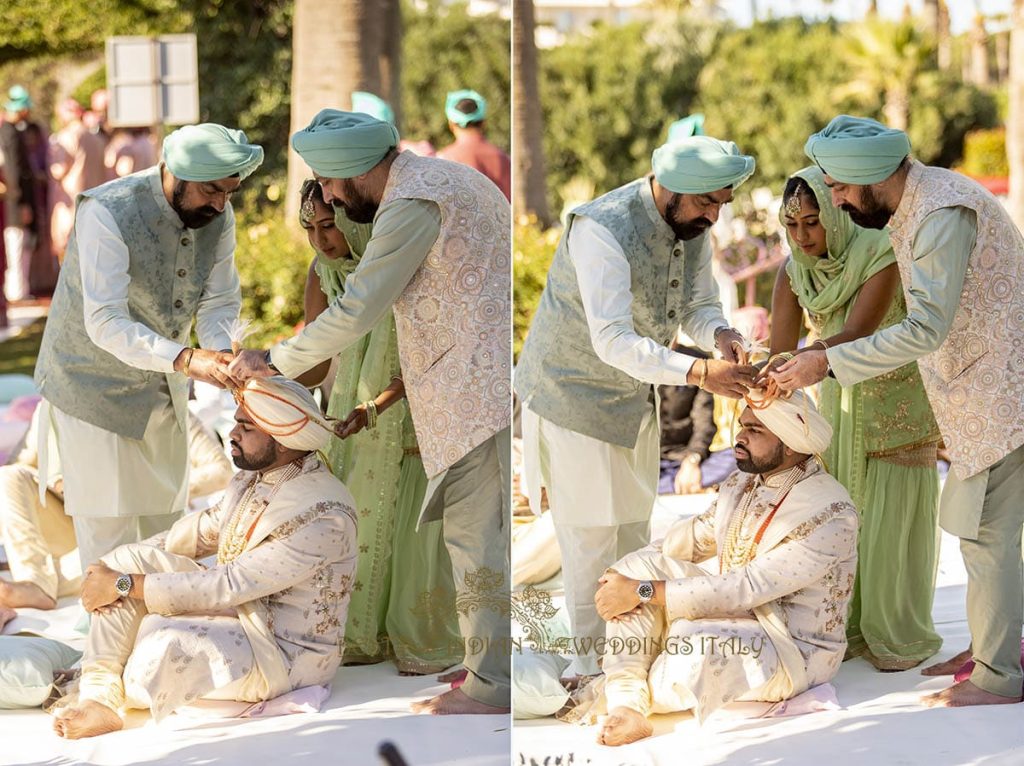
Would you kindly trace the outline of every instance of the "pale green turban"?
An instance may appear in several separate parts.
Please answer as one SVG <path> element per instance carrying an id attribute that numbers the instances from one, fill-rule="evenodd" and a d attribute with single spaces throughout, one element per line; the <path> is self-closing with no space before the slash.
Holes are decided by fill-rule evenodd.
<path id="1" fill-rule="evenodd" d="M 372 93 L 360 91 L 356 91 L 351 94 L 352 107 L 352 111 L 366 114 L 379 120 L 393 124 L 395 122 L 393 109 L 386 101 Z"/>
<path id="2" fill-rule="evenodd" d="M 894 173 L 911 150 L 909 138 L 905 132 L 889 128 L 874 120 L 841 115 L 832 119 L 823 130 L 810 136 L 805 144 L 804 151 L 827 175 L 842 183 L 858 185 L 869 185 L 882 182 Z"/>
<path id="3" fill-rule="evenodd" d="M 33 104 L 30 96 L 27 90 L 21 85 L 13 85 L 8 92 L 8 100 L 5 104 L 5 109 L 9 112 L 19 112 L 31 108 Z"/>
<path id="4" fill-rule="evenodd" d="M 318 113 L 306 128 L 292 135 L 292 146 L 307 164 L 317 175 L 330 178 L 352 178 L 366 173 L 380 162 L 392 148 L 399 144 L 399 133 L 393 125 L 361 113 L 325 109 Z"/>
<path id="5" fill-rule="evenodd" d="M 740 153 L 734 142 L 721 141 L 707 136 L 692 136 L 667 143 L 654 151 L 652 158 L 653 172 L 658 183 L 673 192 L 685 194 L 704 194 L 728 187 L 737 187 L 753 174 L 755 166 L 754 158 Z"/>
<path id="6" fill-rule="evenodd" d="M 249 143 L 244 131 L 231 129 L 212 123 L 183 126 L 169 135 L 163 141 L 163 161 L 172 175 L 184 181 L 205 182 L 227 178 L 236 175 L 244 179 L 257 169 L 264 160 L 263 147 Z"/>
<path id="7" fill-rule="evenodd" d="M 670 124 L 668 132 L 667 142 L 671 143 L 677 140 L 700 135 L 704 135 L 703 127 L 705 120 L 704 114 L 699 113 L 695 113 Z"/>
<path id="8" fill-rule="evenodd" d="M 474 90 L 464 89 L 447 93 L 445 112 L 447 119 L 451 122 L 464 128 L 471 123 L 482 121 L 486 117 L 487 103 L 483 96 Z M 477 107 L 473 112 L 465 113 L 455 107 L 459 102 L 466 99 L 474 101 Z"/>

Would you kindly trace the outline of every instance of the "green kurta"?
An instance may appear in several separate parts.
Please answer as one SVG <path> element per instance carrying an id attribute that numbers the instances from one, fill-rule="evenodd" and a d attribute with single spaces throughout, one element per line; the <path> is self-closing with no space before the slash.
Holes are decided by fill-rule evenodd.
<path id="1" fill-rule="evenodd" d="M 427 523 L 417 533 L 416 524 L 427 483 L 407 402 L 401 400 L 379 415 L 376 427 L 343 440 L 332 440 L 326 453 L 331 468 L 353 494 L 358 510 L 358 560 L 346 627 L 344 661 L 355 664 L 375 662 L 393 656 L 400 672 L 431 673 L 461 662 L 463 652 L 456 619 L 451 563 L 442 537 L 442 523 Z M 385 312 L 372 329 L 340 353 L 338 370 L 328 406 L 328 415 L 344 419 L 359 403 L 375 398 L 396 377 L 401 377 L 394 317 L 387 306 Z M 315 268 L 327 299 L 333 306 L 345 292 L 347 281 L 365 251 L 372 227 L 350 223 L 340 211 L 335 218 L 355 256 L 333 261 L 318 255 Z"/>
<path id="2" fill-rule="evenodd" d="M 861 516 L 858 549 L 858 571 L 847 627 L 850 655 L 863 656 L 881 669 L 905 669 L 934 654 L 942 644 L 930 618 L 938 551 L 937 517 L 939 489 L 935 455 L 939 434 L 916 363 L 911 362 L 871 379 L 845 386 L 827 377 L 820 386 L 820 410 L 833 426 L 833 440 L 824 458 L 832 474 L 847 488 Z M 827 232 L 828 254 L 821 259 L 808 258 L 790 241 L 794 254 L 787 268 L 795 294 L 822 339 L 840 333 L 865 281 L 895 261 L 887 235 L 856 227 L 847 215 L 833 206 L 819 169 L 813 168 L 798 173 L 810 183 L 820 206 L 820 219 Z M 899 324 L 908 316 L 902 293 L 898 293 L 880 326 L 884 328 Z"/>

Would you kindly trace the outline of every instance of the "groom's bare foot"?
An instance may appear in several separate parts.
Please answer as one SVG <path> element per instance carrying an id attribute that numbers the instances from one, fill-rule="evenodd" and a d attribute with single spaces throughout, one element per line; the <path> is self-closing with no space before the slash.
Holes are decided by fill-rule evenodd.
<path id="1" fill-rule="evenodd" d="M 928 666 L 921 670 L 921 674 L 927 676 L 934 676 L 953 675 L 968 661 L 972 659 L 972 647 L 968 648 L 948 660 Z"/>
<path id="2" fill-rule="evenodd" d="M 511 709 L 493 706 L 474 700 L 467 696 L 460 687 L 423 701 L 412 703 L 411 710 L 416 713 L 438 715 L 475 714 L 507 714 Z"/>
<path id="3" fill-rule="evenodd" d="M 956 707 L 980 705 L 1007 704 L 1019 703 L 1023 700 L 1021 696 L 1013 697 L 1006 697 L 988 692 L 976 686 L 969 680 L 965 680 L 939 692 L 922 697 L 922 703 L 929 707 Z"/>
<path id="4" fill-rule="evenodd" d="M 609 746 L 619 746 L 631 743 L 649 737 L 653 734 L 653 727 L 644 715 L 637 711 L 627 707 L 619 707 L 611 709 L 600 726 L 597 742 Z"/>
<path id="5" fill-rule="evenodd" d="M 101 735 L 122 729 L 123 721 L 117 713 L 103 704 L 89 700 L 79 702 L 73 707 L 62 709 L 54 719 L 54 730 L 59 736 L 69 739 L 77 739 Z"/>
<path id="6" fill-rule="evenodd" d="M 54 609 L 56 605 L 56 600 L 49 596 L 35 583 L 24 581 L 0 581 L 0 605 L 12 608 L 34 608 L 44 610 Z"/>

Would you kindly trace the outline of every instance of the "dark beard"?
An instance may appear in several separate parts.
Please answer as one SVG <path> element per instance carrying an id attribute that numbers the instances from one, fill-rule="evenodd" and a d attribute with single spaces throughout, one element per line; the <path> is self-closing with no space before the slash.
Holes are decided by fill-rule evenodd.
<path id="1" fill-rule="evenodd" d="M 892 216 L 893 212 L 880 203 L 869 187 L 866 187 L 861 199 L 865 210 L 859 210 L 844 202 L 840 208 L 849 214 L 854 223 L 864 228 L 879 230 L 885 228 Z"/>
<path id="2" fill-rule="evenodd" d="M 666 221 L 674 233 L 677 240 L 687 241 L 697 238 L 711 228 L 712 222 L 702 217 L 680 223 L 676 220 L 681 196 L 675 193 L 666 208 Z"/>
<path id="3" fill-rule="evenodd" d="M 182 206 L 185 192 L 185 182 L 178 181 L 173 188 L 171 206 L 186 228 L 195 229 L 203 228 L 211 223 L 222 214 L 213 207 L 208 205 L 197 209 L 186 209 Z"/>
<path id="4" fill-rule="evenodd" d="M 756 459 L 751 455 L 744 459 L 736 458 L 737 467 L 742 471 L 747 473 L 762 474 L 775 470 L 784 462 L 785 458 L 784 445 L 780 442 L 776 450 L 770 455 L 760 460 Z"/>
<path id="5" fill-rule="evenodd" d="M 336 199 L 331 202 L 334 207 L 342 209 L 349 220 L 355 223 L 362 224 L 368 224 L 373 223 L 375 217 L 379 206 L 363 199 L 359 203 L 355 203 L 351 206 Z"/>
<path id="6" fill-rule="evenodd" d="M 232 441 L 231 445 L 236 447 L 241 451 L 238 456 L 232 456 L 232 460 L 236 467 L 242 470 L 260 471 L 274 463 L 277 458 L 275 446 L 273 443 L 269 444 L 266 450 L 260 453 L 253 455 L 248 455 L 242 451 L 238 443 Z"/>

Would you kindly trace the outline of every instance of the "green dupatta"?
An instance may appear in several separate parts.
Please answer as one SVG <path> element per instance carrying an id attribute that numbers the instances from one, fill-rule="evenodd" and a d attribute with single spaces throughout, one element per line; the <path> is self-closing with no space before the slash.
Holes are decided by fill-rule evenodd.
<path id="1" fill-rule="evenodd" d="M 915 361 L 891 372 L 844 389 L 834 379 L 825 378 L 820 389 L 821 412 L 835 428 L 832 443 L 824 457 L 831 471 L 846 486 L 858 508 L 862 507 L 867 456 L 881 456 L 938 439 L 938 429 Z M 811 165 L 794 174 L 807 181 L 818 203 L 820 220 L 826 231 L 828 254 L 821 257 L 808 256 L 787 236 L 792 253 L 786 267 L 793 291 L 821 338 L 841 332 L 863 283 L 896 261 L 887 231 L 866 229 L 856 225 L 846 212 L 834 206 L 821 169 Z M 897 294 L 878 329 L 900 323 L 907 316 L 902 290 Z M 784 222 L 784 211 L 780 210 L 780 219 Z"/>

